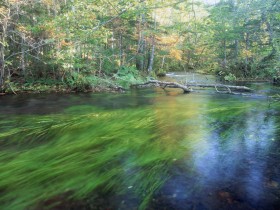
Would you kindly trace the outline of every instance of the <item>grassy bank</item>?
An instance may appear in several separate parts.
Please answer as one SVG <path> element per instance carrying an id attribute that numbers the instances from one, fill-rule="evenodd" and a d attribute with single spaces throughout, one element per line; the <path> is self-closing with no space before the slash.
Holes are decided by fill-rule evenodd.
<path id="1" fill-rule="evenodd" d="M 67 92 L 65 93 L 74 92 L 109 92 L 122 91 L 128 89 L 132 84 L 144 82 L 146 78 L 145 74 L 140 74 L 138 71 L 125 68 L 115 74 L 109 75 L 89 75 L 78 73 L 73 73 L 64 78 L 56 79 L 51 79 L 48 77 L 44 78 L 40 78 L 34 79 L 34 78 L 12 77 L 4 83 L 4 84 L 0 89 L 0 95 L 12 94 L 27 93 L 55 92 Z"/>

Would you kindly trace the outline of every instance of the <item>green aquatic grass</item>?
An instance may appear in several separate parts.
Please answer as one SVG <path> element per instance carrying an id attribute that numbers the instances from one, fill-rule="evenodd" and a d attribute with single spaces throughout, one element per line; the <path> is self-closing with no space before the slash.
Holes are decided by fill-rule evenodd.
<path id="1" fill-rule="evenodd" d="M 15 128 L 9 127 L 2 129 L 0 140 L 2 147 L 0 151 L 0 208 L 15 210 L 30 208 L 35 205 L 50 198 L 71 191 L 71 198 L 82 199 L 99 187 L 108 190 L 119 189 L 117 193 L 128 193 L 129 187 L 133 186 L 132 191 L 136 196 L 142 198 L 142 208 L 147 204 L 153 192 L 161 186 L 168 176 L 165 169 L 176 155 L 164 146 L 160 146 L 160 140 L 154 131 L 155 119 L 152 112 L 148 109 L 107 111 L 103 111 L 89 107 L 83 107 L 85 112 L 76 114 L 82 107 L 78 107 L 67 110 L 63 115 L 13 117 Z"/>
<path id="2" fill-rule="evenodd" d="M 252 101 L 242 103 L 237 100 L 212 100 L 199 108 L 194 100 L 186 109 L 183 98 L 179 100 L 168 104 L 161 102 L 157 106 L 118 110 L 110 110 L 100 109 L 93 106 L 74 106 L 58 114 L 46 115 L 35 115 L 1 116 L 0 127 L 0 209 L 16 210 L 33 209 L 41 203 L 59 195 L 67 194 L 67 199 L 83 200 L 96 191 L 112 192 L 117 195 L 128 195 L 137 198 L 139 209 L 145 209 L 156 191 L 168 180 L 172 173 L 171 169 L 174 162 L 183 158 L 191 157 L 192 151 L 199 151 L 203 154 L 203 147 L 207 148 L 207 142 L 211 132 L 218 131 L 221 139 L 228 140 L 232 133 L 243 135 L 239 130 L 248 115 L 256 114 L 255 109 L 263 110 L 267 108 L 265 104 Z"/>

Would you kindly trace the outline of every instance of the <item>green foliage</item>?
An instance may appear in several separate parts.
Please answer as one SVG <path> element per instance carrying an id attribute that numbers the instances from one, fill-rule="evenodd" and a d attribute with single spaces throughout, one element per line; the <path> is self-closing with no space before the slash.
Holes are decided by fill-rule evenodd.
<path id="1" fill-rule="evenodd" d="M 156 73 L 157 76 L 161 77 L 165 76 L 167 72 L 163 69 L 161 69 L 161 68 L 157 70 Z"/>
<path id="2" fill-rule="evenodd" d="M 227 81 L 231 82 L 236 80 L 236 76 L 231 73 L 227 74 L 229 75 L 224 76 L 224 80 Z"/>
<path id="3" fill-rule="evenodd" d="M 71 75 L 68 75 L 66 78 L 65 83 L 67 84 L 70 89 L 80 91 L 86 91 L 91 90 L 96 86 L 98 86 L 99 82 L 99 78 L 94 76 L 84 76 L 83 74 L 75 72 L 71 72 Z"/>
<path id="4" fill-rule="evenodd" d="M 5 84 L 6 84 L 5 91 L 7 93 L 13 93 L 19 91 L 20 89 L 18 84 L 14 82 L 6 81 Z"/>
<path id="5" fill-rule="evenodd" d="M 117 84 L 125 88 L 131 87 L 130 86 L 131 84 L 140 83 L 142 81 L 139 72 L 135 67 L 131 66 L 132 67 L 121 67 L 118 72 L 114 75 L 115 80 Z"/>
<path id="6" fill-rule="evenodd" d="M 209 40 L 213 49 L 213 53 L 218 59 L 223 72 L 225 70 L 239 78 L 253 78 L 255 77 L 272 78 L 275 73 L 273 70 L 277 64 L 277 56 L 274 56 L 280 52 L 275 41 L 280 37 L 277 31 L 280 23 L 276 21 L 277 15 L 279 12 L 279 3 L 272 0 L 266 1 L 259 0 L 246 2 L 231 0 L 226 0 L 214 5 L 210 10 L 210 24 L 207 30 L 212 32 Z"/>
<path id="7" fill-rule="evenodd" d="M 0 76 L 0 81 L 22 82 L 30 78 L 34 80 L 48 79 L 65 81 L 71 87 L 81 90 L 91 88 L 92 76 L 98 76 L 102 79 L 116 75 L 116 82 L 127 87 L 138 79 L 139 74 L 129 70 L 128 74 L 119 75 L 119 67 L 129 68 L 136 65 L 139 71 L 146 72 L 152 57 L 153 63 L 152 69 L 162 69 L 166 71 L 222 71 L 233 74 L 238 78 L 251 77 L 277 77 L 279 69 L 279 57 L 280 53 L 279 42 L 279 2 L 258 0 L 247 2 L 232 0 L 222 1 L 206 9 L 203 5 L 195 2 L 178 2 L 173 0 L 168 4 L 153 0 L 149 1 L 110 1 L 110 2 L 82 0 L 83 1 L 25 1 L 20 3 L 12 1 L 6 6 L 0 5 L 0 9 L 8 22 L 5 30 L 6 34 L 0 34 L 0 42 L 4 46 L 0 50 L 4 65 L 4 72 Z M 19 71 L 19 78 L 12 80 L 8 77 L 11 70 Z M 172 14 L 165 16 L 164 14 L 172 10 Z M 198 16 L 198 11 L 203 13 Z M 75 75 L 77 71 L 80 76 Z"/>

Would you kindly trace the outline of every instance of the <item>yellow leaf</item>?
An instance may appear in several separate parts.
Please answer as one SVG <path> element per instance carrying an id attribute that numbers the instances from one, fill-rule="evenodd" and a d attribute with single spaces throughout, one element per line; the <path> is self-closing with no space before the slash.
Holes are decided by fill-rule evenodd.
<path id="1" fill-rule="evenodd" d="M 182 60 L 182 53 L 184 53 L 180 50 L 175 49 L 171 49 L 169 54 L 171 58 L 173 58 L 177 60 Z"/>

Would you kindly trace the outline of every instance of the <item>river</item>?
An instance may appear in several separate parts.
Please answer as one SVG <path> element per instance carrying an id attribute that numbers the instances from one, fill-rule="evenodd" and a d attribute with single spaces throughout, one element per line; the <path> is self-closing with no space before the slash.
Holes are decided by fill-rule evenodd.
<path id="1" fill-rule="evenodd" d="M 118 94 L 109 93 L 105 94 L 43 94 L 7 96 L 0 98 L 0 209 L 7 210 L 40 209 L 118 209 L 122 210 L 133 209 L 200 210 L 280 210 L 280 103 L 264 96 L 279 93 L 279 88 L 263 83 L 247 84 L 258 92 L 252 96 L 218 94 L 213 90 L 201 90 L 188 94 L 182 94 L 181 90 L 170 89 L 164 90 L 159 88 L 137 89 Z"/>

